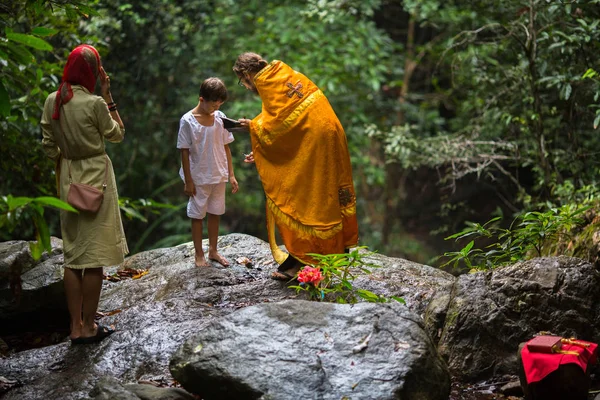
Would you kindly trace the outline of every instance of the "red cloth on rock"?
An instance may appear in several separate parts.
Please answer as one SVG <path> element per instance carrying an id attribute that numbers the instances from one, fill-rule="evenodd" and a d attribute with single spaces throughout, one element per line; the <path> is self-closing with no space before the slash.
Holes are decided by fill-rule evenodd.
<path id="1" fill-rule="evenodd" d="M 588 348 L 567 344 L 562 344 L 561 350 L 571 351 L 575 351 L 580 354 L 578 356 L 565 354 L 555 353 L 550 354 L 546 353 L 534 352 L 529 351 L 527 343 L 523 347 L 521 353 L 522 362 L 526 379 L 529 384 L 537 382 L 543 379 L 549 374 L 558 369 L 560 365 L 564 364 L 573 363 L 579 365 L 585 373 L 587 369 L 588 364 L 595 364 L 597 359 L 597 349 L 598 345 L 594 343 L 578 340 L 578 342 L 591 344 Z"/>

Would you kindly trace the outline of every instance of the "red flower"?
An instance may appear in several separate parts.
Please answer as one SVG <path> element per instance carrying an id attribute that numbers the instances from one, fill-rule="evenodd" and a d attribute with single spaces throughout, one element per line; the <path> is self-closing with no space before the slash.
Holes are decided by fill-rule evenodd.
<path id="1" fill-rule="evenodd" d="M 311 283 L 314 285 L 318 284 L 323 278 L 323 277 L 319 268 L 313 268 L 309 266 L 305 266 L 298 274 L 298 281 L 302 283 Z"/>

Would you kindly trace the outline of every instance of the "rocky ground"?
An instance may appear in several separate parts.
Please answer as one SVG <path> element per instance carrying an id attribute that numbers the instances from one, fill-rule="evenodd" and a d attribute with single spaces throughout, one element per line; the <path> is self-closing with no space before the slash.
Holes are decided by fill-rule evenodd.
<path id="1" fill-rule="evenodd" d="M 52 256 L 35 265 L 20 260 L 28 253 L 26 243 L 9 243 L 0 254 L 0 277 L 4 276 L 2 268 L 12 271 L 21 264 L 20 306 L 12 302 L 14 289 L 9 283 L 0 286 L 0 311 L 6 316 L 0 326 L 0 398 L 19 399 L 26 393 L 33 396 L 54 391 L 59 394 L 46 398 L 80 398 L 90 392 L 99 374 L 108 373 L 125 383 L 139 382 L 161 387 L 178 387 L 168 367 L 170 357 L 188 337 L 238 310 L 267 303 L 272 304 L 288 299 L 300 300 L 294 291 L 268 278 L 273 267 L 270 250 L 264 242 L 244 235 L 232 234 L 221 238 L 219 243 L 224 253 L 234 264 L 229 268 L 193 269 L 191 244 L 146 252 L 130 257 L 121 268 L 108 268 L 98 317 L 103 323 L 117 326 L 117 333 L 100 345 L 88 349 L 74 348 L 66 343 L 68 322 L 65 311 L 48 315 L 48 311 L 64 308 L 61 276 L 62 264 L 59 242 Z M 594 341 L 599 336 L 600 306 L 595 300 L 600 297 L 600 273 L 594 265 L 572 258 L 542 258 L 485 273 L 469 274 L 456 278 L 442 271 L 403 260 L 376 255 L 369 258 L 379 266 L 372 274 L 358 276 L 355 286 L 388 296 L 401 296 L 415 315 L 414 321 L 423 319 L 425 328 L 452 371 L 463 376 L 452 375 L 450 400 L 523 399 L 517 377 L 509 375 L 517 371 L 515 346 L 538 332 L 549 329 L 548 321 L 560 335 Z M 594 377 L 592 400 L 600 386 Z M 487 382 L 476 378 L 484 375 L 495 377 Z M 505 390 L 508 383 L 513 383 L 512 391 Z"/>

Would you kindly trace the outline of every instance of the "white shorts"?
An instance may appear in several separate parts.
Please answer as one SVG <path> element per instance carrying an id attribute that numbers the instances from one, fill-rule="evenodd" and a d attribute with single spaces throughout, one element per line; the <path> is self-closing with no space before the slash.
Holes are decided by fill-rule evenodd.
<path id="1" fill-rule="evenodd" d="M 190 197 L 187 208 L 187 217 L 195 219 L 204 219 L 207 213 L 215 215 L 223 215 L 225 212 L 225 202 L 226 182 L 222 182 L 217 184 L 196 185 L 196 194 Z"/>

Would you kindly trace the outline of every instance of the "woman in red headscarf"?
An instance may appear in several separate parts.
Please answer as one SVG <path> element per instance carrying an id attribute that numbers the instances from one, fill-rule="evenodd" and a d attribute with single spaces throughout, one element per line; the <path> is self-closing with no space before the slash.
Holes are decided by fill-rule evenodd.
<path id="1" fill-rule="evenodd" d="M 97 49 L 88 45 L 80 45 L 70 53 L 63 74 L 62 81 L 57 91 L 49 95 L 45 103 L 41 123 L 43 136 L 42 143 L 45 151 L 49 157 L 56 161 L 57 189 L 60 198 L 66 202 L 70 182 L 84 183 L 100 189 L 105 185 L 103 202 L 97 213 L 81 212 L 77 213 L 61 211 L 60 218 L 64 257 L 64 284 L 68 307 L 71 318 L 71 344 L 81 344 L 97 342 L 111 334 L 113 329 L 94 323 L 103 280 L 103 267 L 121 264 L 128 251 L 119 210 L 117 189 L 112 164 L 105 151 L 105 139 L 111 142 L 122 142 L 125 133 L 124 126 L 110 92 L 110 79 L 103 68 Z M 97 79 L 100 83 L 101 97 L 93 94 Z"/>

